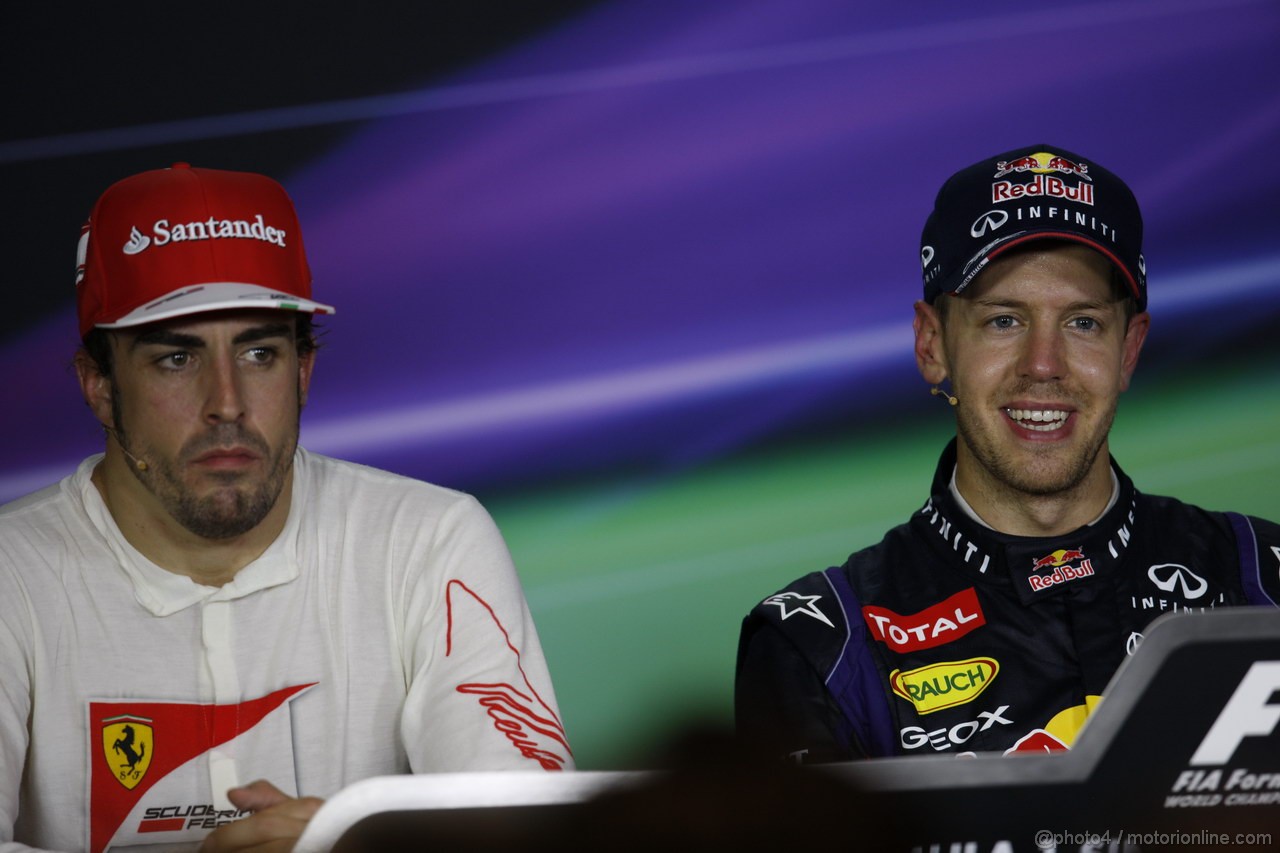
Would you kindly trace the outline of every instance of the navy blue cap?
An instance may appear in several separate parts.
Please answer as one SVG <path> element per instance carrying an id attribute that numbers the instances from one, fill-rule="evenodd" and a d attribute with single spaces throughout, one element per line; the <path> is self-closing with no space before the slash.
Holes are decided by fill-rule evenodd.
<path id="1" fill-rule="evenodd" d="M 1017 246 L 1044 238 L 1083 243 L 1107 257 L 1121 275 L 1136 300 L 1138 312 L 1145 310 L 1147 300 L 1145 261 L 1142 255 L 1142 217 L 1136 198 L 1127 185 L 1114 174 L 1076 154 L 1054 146 L 1040 144 L 1017 149 L 984 160 L 951 176 L 940 189 L 922 234 L 921 249 L 925 301 L 932 303 L 942 293 L 960 293 L 992 259 Z"/>

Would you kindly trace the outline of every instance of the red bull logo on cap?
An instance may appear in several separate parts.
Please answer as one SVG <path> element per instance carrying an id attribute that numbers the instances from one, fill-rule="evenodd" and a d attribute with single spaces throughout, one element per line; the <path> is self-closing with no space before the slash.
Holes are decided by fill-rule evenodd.
<path id="1" fill-rule="evenodd" d="M 1088 166 L 1049 152 L 1040 152 L 1010 161 L 998 161 L 994 178 L 998 179 L 1014 174 L 1028 172 L 1034 176 L 1030 182 L 1016 183 L 1010 180 L 997 180 L 992 186 L 992 202 L 996 203 L 1030 197 L 1059 198 L 1087 205 L 1094 205 L 1094 191 L 1088 171 Z M 1073 175 L 1076 180 L 1070 184 L 1058 175 Z"/>
<path id="2" fill-rule="evenodd" d="M 1042 174 L 1059 173 L 1073 174 L 1091 183 L 1092 179 L 1088 174 L 1088 166 L 1049 152 L 1039 152 L 1010 161 L 997 161 L 997 170 L 993 177 L 1000 178 L 1011 173 L 1029 171 Z"/>
<path id="3" fill-rule="evenodd" d="M 1093 575 L 1094 571 L 1092 564 L 1081 549 L 1059 549 L 1033 561 L 1032 571 L 1053 568 L 1052 573 L 1045 575 L 1032 574 L 1028 578 L 1032 591 L 1042 591 L 1064 583 Z M 1079 565 L 1070 565 L 1078 560 Z"/>

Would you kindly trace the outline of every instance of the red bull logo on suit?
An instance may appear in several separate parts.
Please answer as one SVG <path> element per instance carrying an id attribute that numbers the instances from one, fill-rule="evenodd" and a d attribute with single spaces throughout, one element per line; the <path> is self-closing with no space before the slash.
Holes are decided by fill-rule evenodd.
<path id="1" fill-rule="evenodd" d="M 1090 576 L 1095 573 L 1091 562 L 1080 549 L 1058 549 L 1049 554 L 1034 560 L 1032 566 L 1033 572 L 1052 567 L 1052 572 L 1046 575 L 1032 574 L 1028 576 L 1028 583 L 1033 591 L 1042 591 L 1067 582 Z M 1070 565 L 1075 561 L 1080 561 L 1078 565 Z"/>

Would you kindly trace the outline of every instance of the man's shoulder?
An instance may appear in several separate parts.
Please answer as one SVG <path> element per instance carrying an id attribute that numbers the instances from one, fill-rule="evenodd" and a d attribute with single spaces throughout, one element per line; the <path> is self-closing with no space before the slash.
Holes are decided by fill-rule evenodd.
<path id="1" fill-rule="evenodd" d="M 920 549 L 922 532 L 918 519 L 927 510 L 921 510 L 913 513 L 909 519 L 887 530 L 879 541 L 861 548 L 851 553 L 844 565 L 845 571 L 853 573 L 873 573 L 880 567 L 903 551 Z"/>
<path id="2" fill-rule="evenodd" d="M 43 530 L 48 528 L 52 522 L 56 528 L 56 519 L 74 514 L 76 510 L 74 496 L 78 489 L 76 481 L 81 473 L 75 472 L 63 478 L 0 506 L 0 530 L 7 530 L 11 533 L 20 529 Z"/>
<path id="3" fill-rule="evenodd" d="M 50 484 L 36 491 L 14 499 L 0 506 L 0 524 L 6 523 L 25 518 L 33 513 L 45 510 L 49 504 L 65 500 L 62 491 L 61 482 Z"/>
<path id="4" fill-rule="evenodd" d="M 740 641 L 740 649 L 754 641 L 757 633 L 765 640 L 790 646 L 799 651 L 820 672 L 827 672 L 848 637 L 850 617 L 847 613 L 848 604 L 843 601 L 827 575 L 832 569 L 822 572 L 814 572 L 799 578 L 757 603 L 744 620 Z"/>
<path id="5" fill-rule="evenodd" d="M 1226 512 L 1211 510 L 1169 495 L 1152 494 L 1139 491 L 1135 499 L 1139 508 L 1160 516 L 1176 517 L 1189 522 L 1215 525 L 1221 527 L 1225 532 Z"/>
<path id="6" fill-rule="evenodd" d="M 315 496 L 337 499 L 348 505 L 356 497 L 365 499 L 420 502 L 442 506 L 475 503 L 475 498 L 465 492 L 393 472 L 300 449 L 298 459 L 303 470 L 305 487 L 311 490 Z"/>
<path id="7" fill-rule="evenodd" d="M 1210 509 L 1169 496 L 1138 493 L 1137 502 L 1139 511 L 1147 513 L 1151 521 L 1150 526 L 1160 531 L 1162 536 L 1170 534 L 1237 542 L 1243 530 L 1250 529 L 1267 541 L 1273 541 L 1280 537 L 1280 524 L 1265 518 L 1235 511 Z"/>
<path id="8" fill-rule="evenodd" d="M 1184 544 L 1188 548 L 1232 556 L 1220 562 L 1222 571 L 1238 576 L 1248 602 L 1255 604 L 1280 604 L 1280 524 L 1265 518 L 1232 511 L 1210 510 L 1172 497 L 1142 494 L 1138 500 L 1140 510 L 1144 509 L 1150 515 L 1148 526 L 1162 539 Z"/>
<path id="9" fill-rule="evenodd" d="M 79 471 L 57 482 L 0 506 L 0 569 L 6 573 L 6 582 L 12 582 L 19 577 L 30 583 L 33 579 L 52 577 L 51 571 L 77 564 L 96 548 L 95 531 L 81 498 L 82 485 Z"/>
<path id="10" fill-rule="evenodd" d="M 763 604 L 768 604 L 782 598 L 789 598 L 817 594 L 830 593 L 830 586 L 825 574 L 832 569 L 828 569 L 824 571 L 815 571 L 795 579 L 785 586 L 763 599 L 761 605 L 757 605 L 757 609 Z"/>
<path id="11" fill-rule="evenodd" d="M 499 541 L 501 536 L 491 516 L 475 497 L 465 492 L 364 465 L 300 450 L 296 464 L 299 469 L 293 499 L 301 508 L 301 522 L 304 530 L 332 531 L 339 528 L 366 541 L 424 542 L 446 535 L 462 534 L 470 541 Z"/>
<path id="12" fill-rule="evenodd" d="M 843 600 L 845 606 L 856 603 L 865 590 L 879 587 L 883 576 L 890 567 L 901 563 L 901 552 L 919 547 L 918 532 L 912 532 L 910 523 L 906 522 L 889 530 L 880 541 L 853 552 L 842 565 L 803 575 L 757 604 L 754 612 L 784 620 L 791 609 L 786 603 L 819 596 L 823 602 L 822 609 L 843 616 L 838 598 Z"/>
<path id="13" fill-rule="evenodd" d="M 1262 518 L 1234 513 L 1228 513 L 1238 544 L 1240 555 L 1242 583 L 1250 603 L 1280 606 L 1280 524 Z"/>
<path id="14" fill-rule="evenodd" d="M 900 591 L 913 596 L 921 582 L 927 580 L 931 586 L 936 567 L 929 541 L 929 533 L 917 522 L 920 512 L 912 514 L 911 519 L 888 530 L 879 541 L 853 552 L 839 568 L 830 570 L 834 582 L 846 584 L 850 591 L 849 596 L 861 605 L 881 603 L 887 596 L 891 603 L 896 602 Z"/>

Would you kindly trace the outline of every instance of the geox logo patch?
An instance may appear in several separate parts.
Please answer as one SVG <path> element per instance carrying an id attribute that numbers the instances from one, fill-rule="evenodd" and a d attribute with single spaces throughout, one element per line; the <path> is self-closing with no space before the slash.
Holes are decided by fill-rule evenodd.
<path id="1" fill-rule="evenodd" d="M 126 255 L 137 255 L 152 246 L 158 247 L 173 243 L 217 239 L 253 239 L 285 248 L 286 231 L 265 224 L 263 215 L 259 214 L 252 220 L 221 220 L 211 217 L 207 220 L 173 224 L 167 219 L 157 220 L 152 226 L 150 235 L 145 234 L 136 227 L 131 228 L 129 240 L 123 245 L 122 250 Z"/>

